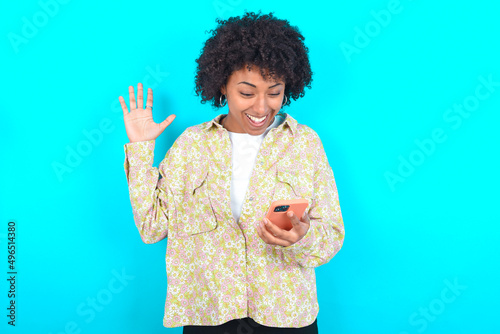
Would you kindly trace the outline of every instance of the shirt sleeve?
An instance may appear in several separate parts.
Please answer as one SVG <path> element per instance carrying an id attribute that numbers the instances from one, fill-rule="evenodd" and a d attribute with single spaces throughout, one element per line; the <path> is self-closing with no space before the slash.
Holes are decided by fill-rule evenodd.
<path id="1" fill-rule="evenodd" d="M 147 141 L 124 144 L 125 156 L 124 168 L 127 179 L 134 220 L 143 242 L 150 244 L 155 243 L 167 237 L 168 232 L 169 210 L 169 205 L 168 194 L 163 171 L 168 160 L 167 157 L 162 161 L 159 168 L 153 167 L 155 141 Z M 158 178 L 161 171 L 163 178 Z"/>
<path id="2" fill-rule="evenodd" d="M 339 197 L 332 169 L 329 164 L 321 142 L 318 136 L 315 134 L 314 146 L 315 152 L 314 191 L 314 198 L 308 213 L 310 220 L 310 226 L 306 234 L 296 243 L 286 247 L 279 246 L 285 256 L 305 267 L 317 267 L 330 261 L 334 256 L 342 247 L 345 233 L 343 221 L 339 203 Z"/>

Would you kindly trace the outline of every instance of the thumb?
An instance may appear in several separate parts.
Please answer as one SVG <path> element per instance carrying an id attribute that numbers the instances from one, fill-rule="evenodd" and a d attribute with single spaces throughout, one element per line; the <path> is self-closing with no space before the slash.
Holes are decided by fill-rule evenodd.
<path id="1" fill-rule="evenodd" d="M 298 218 L 293 211 L 289 211 L 287 214 L 288 218 L 289 217 L 293 227 L 298 227 L 300 226 L 300 222 Z"/>
<path id="2" fill-rule="evenodd" d="M 164 121 L 159 124 L 160 130 L 162 132 L 169 126 L 176 117 L 176 115 L 172 114 L 173 115 L 169 115 Z"/>

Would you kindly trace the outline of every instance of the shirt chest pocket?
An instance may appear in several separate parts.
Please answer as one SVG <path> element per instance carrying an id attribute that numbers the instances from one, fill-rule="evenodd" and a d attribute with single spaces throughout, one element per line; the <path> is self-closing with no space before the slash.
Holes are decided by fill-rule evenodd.
<path id="1" fill-rule="evenodd" d="M 176 221 L 176 229 L 178 237 L 186 237 L 214 230 L 217 226 L 215 215 L 210 200 L 208 185 L 208 172 L 200 173 L 191 173 L 186 176 L 184 192 L 174 193 L 177 208 Z"/>
<path id="2" fill-rule="evenodd" d="M 312 174 L 307 171 L 293 166 L 277 166 L 277 182 L 273 199 L 273 201 L 280 200 L 285 200 L 303 198 L 307 199 L 310 206 L 314 197 L 314 187 Z"/>

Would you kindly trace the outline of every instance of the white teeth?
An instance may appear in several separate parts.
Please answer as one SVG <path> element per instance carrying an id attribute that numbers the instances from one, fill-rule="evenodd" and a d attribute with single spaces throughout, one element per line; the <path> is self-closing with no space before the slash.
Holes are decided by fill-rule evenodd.
<path id="1" fill-rule="evenodd" d="M 256 123 L 259 123 L 265 120 L 266 116 L 259 118 L 246 114 L 247 116 L 248 117 L 253 121 Z"/>

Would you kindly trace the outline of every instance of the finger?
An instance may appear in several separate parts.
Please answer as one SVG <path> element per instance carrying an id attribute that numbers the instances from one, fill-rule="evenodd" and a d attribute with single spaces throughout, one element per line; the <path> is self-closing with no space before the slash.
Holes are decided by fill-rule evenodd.
<path id="1" fill-rule="evenodd" d="M 153 92 L 151 88 L 148 88 L 147 98 L 146 107 L 147 108 L 152 108 L 153 104 Z"/>
<path id="2" fill-rule="evenodd" d="M 273 239 L 276 240 L 292 242 L 294 238 L 290 231 L 292 230 L 285 230 L 274 224 L 268 219 L 266 218 L 265 217 L 263 221 L 268 232 L 268 233 L 274 237 Z"/>
<path id="3" fill-rule="evenodd" d="M 259 220 L 256 224 L 256 227 L 257 233 L 262 240 L 262 234 L 261 227 L 260 223 L 261 224 Z"/>
<path id="4" fill-rule="evenodd" d="M 272 241 L 275 243 L 278 241 L 284 240 L 288 240 L 288 239 L 287 235 L 288 231 L 284 230 L 272 223 L 269 219 L 265 218 L 264 218 L 263 222 L 264 222 L 265 229 L 264 227 L 264 233 L 267 233 L 267 237 Z"/>
<path id="5" fill-rule="evenodd" d="M 310 220 L 309 216 L 305 210 L 302 218 L 301 221 L 306 222 L 304 223 L 310 224 Z"/>
<path id="6" fill-rule="evenodd" d="M 263 221 L 265 225 L 266 232 L 270 233 L 271 234 L 275 237 L 278 237 L 280 234 L 279 228 L 270 221 L 269 219 L 265 218 L 264 217 Z"/>
<path id="7" fill-rule="evenodd" d="M 260 222 L 257 222 L 257 230 L 259 235 L 266 243 L 270 243 L 270 241 L 271 233 L 266 229 L 265 225 L 262 221 L 258 221 Z"/>
<path id="8" fill-rule="evenodd" d="M 161 132 L 163 132 L 172 122 L 176 117 L 177 116 L 173 114 L 169 116 L 164 121 L 159 124 Z"/>
<path id="9" fill-rule="evenodd" d="M 292 224 L 292 226 L 300 226 L 300 222 L 299 218 L 295 215 L 293 211 L 289 211 L 288 213 L 287 211 L 287 216 L 289 217 Z"/>
<path id="10" fill-rule="evenodd" d="M 124 116 L 128 114 L 128 109 L 125 102 L 123 97 L 121 96 L 119 96 L 119 100 L 121 105 L 122 111 L 123 109 L 123 114 Z"/>
<path id="11" fill-rule="evenodd" d="M 137 102 L 137 107 L 138 109 L 142 109 L 144 108 L 143 97 L 143 87 L 142 83 L 138 83 L 138 87 Z"/>
<path id="12" fill-rule="evenodd" d="M 260 220 L 257 224 L 257 232 L 260 238 L 266 243 L 272 245 L 277 245 L 285 247 L 290 245 L 291 244 L 289 241 L 281 239 L 278 237 L 276 237 L 266 229 L 269 222 L 267 224 L 263 224 Z"/>
<path id="13" fill-rule="evenodd" d="M 264 236 L 263 230 L 264 228 L 262 222 L 258 221 L 256 225 L 257 233 L 262 240 L 266 243 L 269 243 L 268 237 Z"/>
<path id="14" fill-rule="evenodd" d="M 129 95 L 130 109 L 131 111 L 137 108 L 135 98 L 134 88 L 133 86 L 129 86 Z"/>

